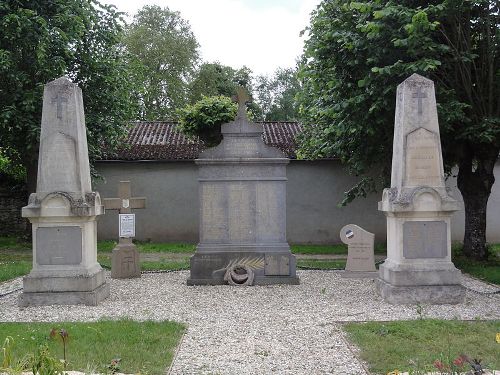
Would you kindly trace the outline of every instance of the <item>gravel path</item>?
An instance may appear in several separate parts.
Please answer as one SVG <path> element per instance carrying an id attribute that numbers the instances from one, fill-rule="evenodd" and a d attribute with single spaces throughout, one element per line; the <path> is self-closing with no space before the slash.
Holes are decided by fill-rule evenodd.
<path id="1" fill-rule="evenodd" d="M 188 323 L 188 328 L 170 374 L 335 374 L 350 375 L 367 374 L 349 347 L 341 330 L 341 322 L 371 320 L 401 320 L 418 318 L 416 306 L 395 306 L 385 303 L 375 294 L 373 281 L 365 279 L 342 279 L 339 272 L 323 271 L 299 271 L 301 286 L 269 286 L 247 287 L 209 286 L 189 287 L 185 285 L 189 271 L 143 275 L 139 280 L 111 280 L 111 297 L 97 307 L 67 306 L 54 306 L 19 309 L 16 303 L 19 291 L 0 298 L 0 321 L 39 321 L 94 320 L 102 317 L 164 320 L 168 319 Z M 500 294 L 480 294 L 497 290 L 494 286 L 466 277 L 463 284 L 477 292 L 468 290 L 465 302 L 459 305 L 424 306 L 424 316 L 449 319 L 500 319 Z M 19 280 L 1 286 L 5 291 L 10 284 L 18 286 Z"/>

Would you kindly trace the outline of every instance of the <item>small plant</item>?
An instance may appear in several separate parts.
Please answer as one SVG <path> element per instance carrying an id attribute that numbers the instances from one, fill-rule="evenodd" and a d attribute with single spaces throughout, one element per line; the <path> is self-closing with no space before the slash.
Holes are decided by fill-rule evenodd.
<path id="1" fill-rule="evenodd" d="M 119 372 L 120 368 L 119 366 L 121 361 L 121 358 L 114 358 L 116 359 L 112 359 L 110 363 L 107 367 L 108 371 L 109 369 L 110 374 L 117 374 L 115 373 Z"/>
<path id="2" fill-rule="evenodd" d="M 480 375 L 484 374 L 484 368 L 482 364 L 480 359 L 471 359 L 466 355 L 462 354 L 452 360 L 438 360 L 434 361 L 434 367 L 438 369 L 441 374 L 458 375 L 464 372 L 464 368 L 467 363 L 471 367 L 473 375 Z"/>
<path id="3" fill-rule="evenodd" d="M 419 320 L 423 320 L 425 317 L 425 309 L 423 304 L 417 303 L 416 308 L 416 312 Z"/>
<path id="4" fill-rule="evenodd" d="M 58 337 L 61 339 L 63 347 L 63 360 L 64 368 L 66 368 L 67 364 L 66 353 L 66 349 L 68 338 L 68 333 L 65 329 L 61 328 L 62 329 L 52 328 L 51 332 L 50 333 L 50 338 L 53 339 Z"/>
<path id="5" fill-rule="evenodd" d="M 47 344 L 43 344 L 38 346 L 37 350 L 32 355 L 28 357 L 29 368 L 31 368 L 33 374 L 44 375 L 62 375 L 64 370 L 64 366 L 62 362 L 56 358 L 51 356 Z"/>

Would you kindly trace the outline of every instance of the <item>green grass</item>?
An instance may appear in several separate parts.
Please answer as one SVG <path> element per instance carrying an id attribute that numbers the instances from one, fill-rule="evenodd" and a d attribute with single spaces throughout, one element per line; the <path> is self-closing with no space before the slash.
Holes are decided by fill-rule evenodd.
<path id="1" fill-rule="evenodd" d="M 109 240 L 106 240 L 102 241 L 98 241 L 97 244 L 97 251 L 100 252 L 107 253 L 111 253 L 113 249 L 117 244 L 117 242 L 115 241 Z"/>
<path id="2" fill-rule="evenodd" d="M 311 259 L 298 259 L 297 262 L 297 267 L 301 268 L 302 267 L 306 269 L 308 268 L 319 269 L 344 269 L 346 264 L 346 260 L 331 260 Z"/>
<path id="3" fill-rule="evenodd" d="M 496 333 L 500 331 L 500 321 L 484 322 L 473 322 L 430 320 L 418 320 L 414 321 L 349 323 L 344 326 L 350 338 L 361 350 L 361 356 L 369 365 L 372 372 L 385 374 L 396 369 L 400 371 L 416 370 L 416 364 L 420 365 L 420 370 L 436 370 L 433 366 L 434 360 L 440 360 L 444 363 L 446 359 L 452 360 L 461 354 L 465 354 L 471 358 L 479 358 L 492 369 L 500 369 L 499 345 L 495 340 Z"/>
<path id="4" fill-rule="evenodd" d="M 463 245 L 460 243 L 452 244 L 452 260 L 455 266 L 464 272 L 477 278 L 495 284 L 500 285 L 500 244 L 493 244 L 489 245 L 490 251 L 490 256 L 488 260 L 484 261 L 477 261 L 466 258 L 462 253 L 462 249 Z"/>
<path id="5" fill-rule="evenodd" d="M 31 270 L 32 266 L 32 262 L 30 261 L 20 260 L 22 261 L 10 261 L 4 262 L 0 261 L 0 282 L 6 281 L 21 276 L 28 274 Z"/>
<path id="6" fill-rule="evenodd" d="M 0 250 L 5 250 L 3 249 L 12 250 L 31 250 L 31 244 L 32 243 L 21 240 L 19 240 L 15 237 L 0 237 Z"/>
<path id="7" fill-rule="evenodd" d="M 296 254 L 313 255 L 327 254 L 334 255 L 347 255 L 347 245 L 343 244 L 337 244 L 335 245 L 291 245 L 291 249 L 292 253 Z M 376 254 L 386 254 L 386 244 L 375 244 L 374 250 Z"/>
<path id="8" fill-rule="evenodd" d="M 67 355 L 68 369 L 83 371 L 93 369 L 103 373 L 113 358 L 121 358 L 120 371 L 125 373 L 164 374 L 172 361 L 176 348 L 185 329 L 183 325 L 173 322 L 136 322 L 129 320 L 115 321 L 48 323 L 0 323 L 0 345 L 8 335 L 14 338 L 13 357 L 20 358 L 34 351 L 38 344 L 48 343 L 51 355 L 59 358 L 63 357 L 62 343 L 54 339 L 48 340 L 49 333 L 52 328 L 64 328 L 68 333 Z"/>
<path id="9" fill-rule="evenodd" d="M 140 252 L 145 253 L 194 253 L 196 248 L 196 244 L 182 243 L 156 243 L 136 241 L 134 239 L 134 244 L 136 245 Z M 107 253 L 111 253 L 117 242 L 110 240 L 106 240 L 102 241 L 98 241 L 97 246 L 98 252 Z"/>
<path id="10" fill-rule="evenodd" d="M 173 260 L 163 259 L 159 261 L 147 261 L 141 262 L 141 270 L 145 271 L 166 270 L 189 270 L 190 264 L 189 257 L 178 260 Z"/>

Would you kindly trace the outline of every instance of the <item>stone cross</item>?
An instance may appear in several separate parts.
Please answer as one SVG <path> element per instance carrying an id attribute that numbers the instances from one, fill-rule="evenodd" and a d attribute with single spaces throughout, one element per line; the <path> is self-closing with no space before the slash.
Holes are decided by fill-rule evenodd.
<path id="1" fill-rule="evenodd" d="M 130 181 L 120 181 L 118 189 L 118 198 L 104 198 L 103 202 L 105 209 L 110 210 L 118 210 L 120 214 L 130 214 L 132 209 L 144 209 L 146 205 L 146 198 L 142 197 L 131 197 Z M 129 243 L 132 241 L 131 238 L 124 238 L 120 237 L 119 242 L 122 243 Z"/>
<path id="2" fill-rule="evenodd" d="M 236 96 L 236 100 L 238 103 L 238 117 L 242 117 L 242 116 L 246 117 L 246 103 L 247 103 L 251 102 L 251 98 L 248 94 L 246 89 L 242 86 L 238 86 L 236 90 L 237 94 Z"/>
<path id="3" fill-rule="evenodd" d="M 423 99 L 427 98 L 427 94 L 423 92 L 421 87 L 419 86 L 418 85 L 417 92 L 413 93 L 412 98 L 418 99 L 417 100 L 418 110 L 418 114 L 421 115 L 422 115 L 423 112 L 422 107 L 422 99 Z"/>
<path id="4" fill-rule="evenodd" d="M 52 98 L 51 103 L 53 104 L 57 104 L 56 111 L 57 109 L 57 117 L 58 119 L 62 119 L 62 103 L 68 103 L 68 102 L 67 98 L 58 93 L 55 97 Z"/>

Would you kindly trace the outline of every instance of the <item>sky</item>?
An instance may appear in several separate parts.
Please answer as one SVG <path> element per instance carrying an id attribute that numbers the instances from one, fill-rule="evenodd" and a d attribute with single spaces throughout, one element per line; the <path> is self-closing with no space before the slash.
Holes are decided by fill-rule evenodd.
<path id="1" fill-rule="evenodd" d="M 299 36 L 300 32 L 309 25 L 310 14 L 321 0 L 101 0 L 102 3 L 114 4 L 118 10 L 128 14 L 127 20 L 131 21 L 136 11 L 145 5 L 158 5 L 174 11 L 179 11 L 182 17 L 190 23 L 193 32 L 200 46 L 200 54 L 203 62 L 211 62 L 218 61 L 222 64 L 238 69 L 245 65 L 251 69 L 255 75 L 263 74 L 270 75 L 278 68 L 294 67 L 297 59 L 302 53 L 304 39 Z"/>

